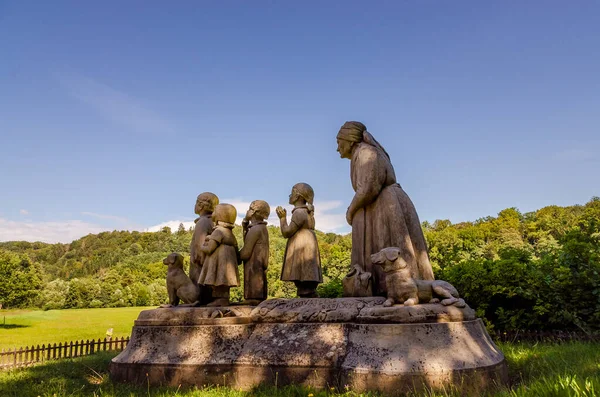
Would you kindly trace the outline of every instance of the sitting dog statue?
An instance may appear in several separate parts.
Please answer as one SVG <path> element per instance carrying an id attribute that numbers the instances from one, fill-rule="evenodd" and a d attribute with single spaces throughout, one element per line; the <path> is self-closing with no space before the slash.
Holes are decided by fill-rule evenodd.
<path id="1" fill-rule="evenodd" d="M 458 307 L 465 307 L 466 303 L 460 297 L 458 292 L 454 286 L 447 282 L 442 280 L 418 280 L 413 278 L 405 260 L 401 257 L 399 248 L 391 247 L 383 249 L 375 254 L 371 255 L 371 260 L 373 264 L 381 266 L 386 275 L 387 299 L 382 306 L 389 307 L 396 303 L 402 303 L 406 306 L 409 306 L 421 303 L 440 303 L 446 306 L 451 305 Z"/>
<path id="2" fill-rule="evenodd" d="M 166 278 L 169 301 L 169 305 L 161 305 L 161 307 L 169 307 L 178 306 L 180 299 L 187 306 L 194 306 L 198 304 L 199 295 L 200 291 L 198 286 L 193 283 L 189 277 L 185 273 L 183 269 L 183 256 L 177 253 L 172 253 L 163 260 L 164 264 L 168 266 L 167 274 Z"/>

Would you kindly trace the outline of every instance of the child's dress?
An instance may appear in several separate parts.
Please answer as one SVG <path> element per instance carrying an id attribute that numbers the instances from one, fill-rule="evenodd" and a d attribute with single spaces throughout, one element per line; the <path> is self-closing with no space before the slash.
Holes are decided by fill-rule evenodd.
<path id="1" fill-rule="evenodd" d="M 281 280 L 286 281 L 299 281 L 303 282 L 308 281 L 322 283 L 322 274 L 320 256 L 317 240 L 314 230 L 315 224 L 314 217 L 309 212 L 306 206 L 298 206 L 292 212 L 292 216 L 290 224 L 295 224 L 298 229 L 288 240 L 284 256 L 284 261 L 281 276 Z"/>
<path id="2" fill-rule="evenodd" d="M 219 286 L 228 286 L 233 287 L 239 285 L 238 262 L 238 250 L 237 241 L 232 231 L 233 225 L 229 225 L 225 226 L 219 223 L 208 237 L 211 240 L 216 241 L 219 245 L 212 253 L 205 258 L 198 282 L 202 285 Z"/>

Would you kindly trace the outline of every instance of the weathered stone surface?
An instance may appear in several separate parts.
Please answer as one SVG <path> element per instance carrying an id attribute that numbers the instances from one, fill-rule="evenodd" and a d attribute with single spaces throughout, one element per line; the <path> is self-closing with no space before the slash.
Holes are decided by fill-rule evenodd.
<path id="1" fill-rule="evenodd" d="M 449 385 L 457 386 L 465 392 L 480 391 L 491 386 L 505 384 L 507 379 L 506 365 L 502 354 L 489 337 L 481 320 L 452 323 L 406 324 L 374 324 L 352 325 L 348 341 L 348 352 L 341 367 L 343 374 L 340 381 L 354 390 L 376 390 L 389 394 L 394 394 L 412 384 L 435 389 L 439 389 Z"/>
<path id="2" fill-rule="evenodd" d="M 271 323 L 226 325 L 221 322 L 231 318 L 219 318 L 212 326 L 202 325 L 178 326 L 168 325 L 136 325 L 133 330 L 131 342 L 111 363 L 111 375 L 115 380 L 155 385 L 182 386 L 216 384 L 249 390 L 260 384 L 297 384 L 318 387 L 349 387 L 356 391 L 376 390 L 391 395 L 425 387 L 437 389 L 451 385 L 478 391 L 506 383 L 507 377 L 504 357 L 487 335 L 481 320 L 445 323 L 403 324 L 307 323 Z"/>
<path id="3" fill-rule="evenodd" d="M 459 308 L 454 306 L 444 306 L 440 304 L 423 304 L 421 305 L 409 306 L 397 305 L 389 307 L 378 306 L 368 307 L 361 310 L 355 321 L 361 323 L 420 323 L 443 322 L 458 322 L 475 320 L 476 318 L 474 310 L 467 306 L 463 308 Z"/>
<path id="4" fill-rule="evenodd" d="M 251 315 L 253 322 L 266 322 L 287 323 L 291 322 L 306 323 L 318 322 L 323 323 L 329 322 L 330 323 L 338 322 L 339 323 L 356 321 L 355 320 L 363 308 L 382 304 L 386 299 L 382 297 L 367 297 L 363 298 L 343 298 L 329 299 L 325 298 L 303 299 L 273 299 L 263 302 L 252 311 Z"/>
<path id="5" fill-rule="evenodd" d="M 383 307 L 382 305 L 386 299 L 382 297 L 366 297 L 362 298 L 345 298 L 327 299 L 323 298 L 311 299 L 274 299 L 263 302 L 251 312 L 252 321 L 259 323 L 342 323 L 350 322 L 369 323 L 413 323 L 467 321 L 476 319 L 475 312 L 469 307 L 460 308 L 453 306 L 446 306 L 439 304 L 427 304 L 411 306 L 397 305 L 389 307 Z"/>
<path id="6" fill-rule="evenodd" d="M 230 306 L 226 307 L 180 307 L 145 310 L 140 313 L 134 324 L 137 326 L 177 326 L 200 325 L 231 324 L 250 323 L 251 320 L 249 316 L 254 307 L 250 306 Z"/>
<path id="7" fill-rule="evenodd" d="M 178 364 L 176 365 L 199 364 L 206 365 L 231 364 L 236 360 L 252 332 L 252 325 L 242 324 L 240 325 L 183 326 L 134 326 L 130 342 L 125 350 L 114 359 L 114 363 Z"/>
<path id="8" fill-rule="evenodd" d="M 304 367 L 335 367 L 341 363 L 340 359 L 346 355 L 347 330 L 343 324 L 275 324 L 271 323 L 256 325 L 250 338 L 246 344 L 236 363 L 243 365 L 261 366 L 266 365 Z"/>

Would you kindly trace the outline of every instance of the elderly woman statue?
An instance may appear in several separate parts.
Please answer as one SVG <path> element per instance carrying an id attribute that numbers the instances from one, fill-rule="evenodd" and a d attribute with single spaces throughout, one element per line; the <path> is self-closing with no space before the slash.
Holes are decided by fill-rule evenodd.
<path id="1" fill-rule="evenodd" d="M 417 213 L 411 200 L 398 183 L 388 154 L 367 130 L 364 124 L 350 120 L 342 126 L 337 136 L 338 150 L 340 157 L 351 159 L 351 181 L 355 194 L 347 211 L 346 218 L 352 229 L 352 240 L 351 265 L 357 265 L 364 271 L 372 273 L 373 295 L 386 295 L 385 274 L 379 266 L 373 266 L 369 256 L 387 247 L 400 247 L 402 257 L 407 263 L 415 279 L 433 280 L 434 276 L 427 252 L 426 244 Z"/>

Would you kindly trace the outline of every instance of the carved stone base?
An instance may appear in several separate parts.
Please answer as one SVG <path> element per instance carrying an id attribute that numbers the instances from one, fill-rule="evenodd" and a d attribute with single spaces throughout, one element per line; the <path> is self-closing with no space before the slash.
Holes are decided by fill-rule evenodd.
<path id="1" fill-rule="evenodd" d="M 429 305 L 381 307 L 382 298 L 341 298 L 337 299 L 282 299 L 266 301 L 250 312 L 250 307 L 221 308 L 221 315 L 214 315 L 214 308 L 185 308 L 159 309 L 142 312 L 134 326 L 130 343 L 111 363 L 111 375 L 114 380 L 144 384 L 178 386 L 218 384 L 248 390 L 260 384 L 298 384 L 322 388 L 334 387 L 341 389 L 347 386 L 356 391 L 378 390 L 388 395 L 426 387 L 436 389 L 453 385 L 467 392 L 475 392 L 506 383 L 507 375 L 504 357 L 491 340 L 480 320 L 475 319 L 471 309 Z"/>

